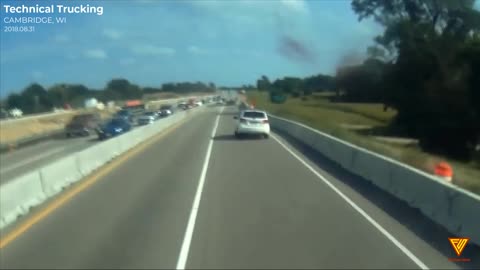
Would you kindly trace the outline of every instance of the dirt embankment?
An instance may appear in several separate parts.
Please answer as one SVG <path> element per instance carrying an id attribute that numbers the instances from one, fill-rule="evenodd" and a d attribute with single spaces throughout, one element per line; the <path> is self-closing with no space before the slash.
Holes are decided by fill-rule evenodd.
<path id="1" fill-rule="evenodd" d="M 15 121 L 7 124 L 3 124 L 0 128 L 0 144 L 7 144 L 14 143 L 20 140 L 44 134 L 49 134 L 58 131 L 63 130 L 66 123 L 68 123 L 74 115 L 81 113 L 85 113 L 88 111 L 78 111 L 78 112 L 66 114 L 54 115 L 47 117 L 28 119 L 19 121 Z M 107 118 L 114 112 L 105 110 L 106 111 L 98 111 L 102 118 Z"/>

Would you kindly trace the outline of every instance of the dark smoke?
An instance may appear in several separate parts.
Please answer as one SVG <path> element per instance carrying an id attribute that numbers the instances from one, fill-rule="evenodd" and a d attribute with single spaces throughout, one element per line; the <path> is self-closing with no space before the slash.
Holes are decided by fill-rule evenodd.
<path id="1" fill-rule="evenodd" d="M 316 64 L 316 58 L 315 53 L 304 44 L 300 41 L 286 35 L 281 35 L 279 42 L 278 52 L 283 56 L 293 61 L 295 61 L 310 64 Z"/>
<path id="2" fill-rule="evenodd" d="M 336 71 L 337 76 L 338 74 L 347 71 L 349 67 L 350 67 L 362 64 L 365 58 L 365 55 L 357 51 L 353 50 L 346 52 L 345 54 L 341 56 L 337 64 Z"/>

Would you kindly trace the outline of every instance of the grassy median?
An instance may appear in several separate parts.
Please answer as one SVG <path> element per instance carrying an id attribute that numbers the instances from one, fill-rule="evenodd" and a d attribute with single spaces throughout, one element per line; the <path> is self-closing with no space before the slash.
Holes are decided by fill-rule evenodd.
<path id="1" fill-rule="evenodd" d="M 364 148 L 395 159 L 429 173 L 433 172 L 434 164 L 440 161 L 447 161 L 454 169 L 454 183 L 459 186 L 478 194 L 480 194 L 480 166 L 474 163 L 463 163 L 440 156 L 432 155 L 421 150 L 415 140 L 411 140 L 389 136 L 377 136 L 370 131 L 375 130 L 383 130 L 388 133 L 388 125 L 397 113 L 393 110 L 383 111 L 383 104 L 359 103 L 339 103 L 330 101 L 331 93 L 316 94 L 304 100 L 297 98 L 289 98 L 285 104 L 272 104 L 265 92 L 249 91 L 248 96 L 250 102 L 254 100 L 257 108 L 265 110 L 273 114 L 304 123 L 314 128 Z"/>

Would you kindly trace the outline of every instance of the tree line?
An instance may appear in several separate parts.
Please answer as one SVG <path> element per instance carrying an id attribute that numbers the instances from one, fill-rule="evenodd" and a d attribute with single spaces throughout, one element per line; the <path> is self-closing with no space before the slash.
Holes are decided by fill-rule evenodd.
<path id="1" fill-rule="evenodd" d="M 306 78 L 290 77 L 286 77 L 277 79 L 272 82 L 270 80 L 267 76 L 264 75 L 259 78 L 256 83 L 257 88 L 261 91 L 266 91 L 283 93 L 296 97 L 313 94 L 313 92 L 324 91 L 333 91 L 335 88 L 335 78 L 329 75 L 319 74 L 320 75 L 311 76 Z"/>
<path id="2" fill-rule="evenodd" d="M 182 94 L 196 92 L 211 92 L 215 91 L 216 87 L 214 83 L 193 82 L 165 83 L 158 87 L 141 87 L 125 79 L 111 79 L 103 89 L 92 89 L 80 84 L 68 84 L 64 83 L 56 84 L 48 88 L 44 88 L 41 84 L 35 83 L 27 86 L 24 90 L 19 93 L 13 93 L 8 96 L 4 102 L 4 106 L 8 109 L 17 108 L 22 110 L 26 114 L 40 113 L 50 111 L 54 108 L 63 107 L 66 103 L 73 107 L 80 107 L 84 106 L 84 101 L 89 98 L 95 98 L 100 101 L 104 102 L 113 101 L 120 101 L 132 99 L 142 99 L 143 95 L 168 92 Z"/>
<path id="3" fill-rule="evenodd" d="M 474 8 L 474 0 L 352 0 L 351 5 L 359 20 L 372 18 L 384 28 L 383 33 L 375 38 L 371 47 L 367 48 L 368 57 L 362 64 L 339 67 L 334 77 L 327 79 L 321 74 L 323 86 L 313 82 L 313 91 L 324 90 L 335 90 L 339 95 L 339 100 L 349 102 L 379 102 L 384 104 L 384 109 L 393 108 L 398 112 L 392 124 L 403 129 L 407 135 L 418 138 L 423 149 L 433 152 L 467 160 L 471 159 L 476 147 L 480 142 L 480 12 Z M 307 79 L 287 78 L 270 83 L 265 75 L 257 81 L 257 88 L 264 90 L 289 92 L 294 96 L 312 93 L 306 85 Z"/>

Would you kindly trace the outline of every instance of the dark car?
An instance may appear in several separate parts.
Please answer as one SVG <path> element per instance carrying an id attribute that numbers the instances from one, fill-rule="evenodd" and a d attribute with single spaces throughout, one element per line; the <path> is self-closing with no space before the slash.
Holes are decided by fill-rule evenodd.
<path id="1" fill-rule="evenodd" d="M 99 125 L 101 121 L 101 119 L 99 115 L 95 113 L 85 114 L 75 115 L 65 127 L 65 133 L 67 137 L 78 136 L 88 136 L 92 134 Z"/>
<path id="2" fill-rule="evenodd" d="M 122 118 L 131 124 L 132 123 L 134 122 L 134 118 L 135 118 L 133 113 L 129 110 L 124 109 L 119 111 L 118 111 L 115 116 L 117 118 Z"/>
<path id="3" fill-rule="evenodd" d="M 119 117 L 117 117 L 110 120 L 99 128 L 97 130 L 98 136 L 100 140 L 107 139 L 105 138 L 112 137 L 122 134 L 131 130 L 131 124 L 126 119 Z"/>
<path id="4" fill-rule="evenodd" d="M 158 110 L 159 116 L 164 117 L 171 115 L 174 113 L 174 106 L 170 105 L 162 105 L 159 110 L 159 112 Z"/>
<path id="5" fill-rule="evenodd" d="M 187 110 L 191 108 L 192 108 L 191 104 L 184 103 L 180 103 L 178 106 L 179 109 L 183 110 Z"/>
<path id="6" fill-rule="evenodd" d="M 138 125 L 145 125 L 150 124 L 159 119 L 160 115 L 156 112 L 148 111 L 149 112 L 144 112 L 144 114 L 137 118 Z"/>

